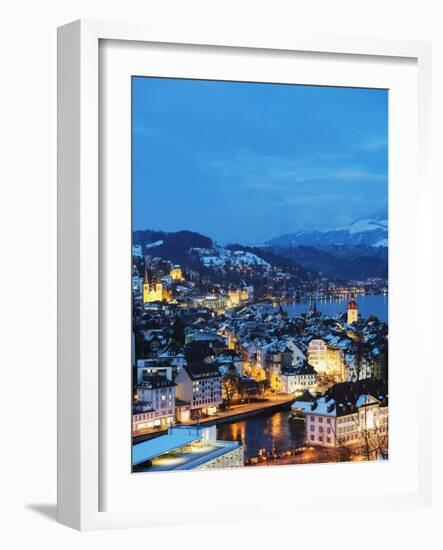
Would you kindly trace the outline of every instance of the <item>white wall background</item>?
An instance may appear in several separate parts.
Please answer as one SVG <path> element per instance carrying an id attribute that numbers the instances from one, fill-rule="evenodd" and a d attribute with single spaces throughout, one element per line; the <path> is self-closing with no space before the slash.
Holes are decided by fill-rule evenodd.
<path id="1" fill-rule="evenodd" d="M 296 509 L 292 525 L 271 524 L 267 525 L 243 524 L 229 525 L 80 534 L 54 523 L 55 510 L 56 358 L 56 27 L 77 18 L 90 18 L 143 21 L 154 25 L 156 21 L 170 21 L 171 26 L 218 28 L 230 27 L 240 31 L 251 27 L 269 36 L 309 29 L 317 33 L 425 39 L 434 41 L 434 92 L 439 101 L 434 105 L 436 146 L 442 148 L 443 48 L 443 19 L 439 0 L 366 0 L 274 0 L 266 2 L 243 0 L 204 1 L 100 0 L 62 0 L 58 2 L 18 0 L 3 5 L 1 11 L 1 75 L 0 98 L 1 180 L 0 223 L 2 272 L 0 307 L 1 317 L 1 415 L 0 488 L 1 496 L 0 543 L 8 541 L 4 548 L 38 547 L 53 548 L 95 548 L 98 544 L 118 548 L 138 545 L 145 548 L 219 548 L 249 546 L 253 548 L 302 547 L 304 542 L 313 546 L 333 548 L 339 543 L 357 545 L 359 549 L 399 547 L 427 547 L 437 532 L 432 526 L 436 514 L 398 512 L 387 518 L 376 515 L 370 518 L 359 516 L 341 518 L 335 514 L 320 523 L 316 517 L 298 524 Z M 349 522 L 362 524 L 360 540 L 346 540 L 343 527 Z M 439 321 L 436 316 L 430 325 L 430 337 L 438 338 Z M 435 165 L 435 180 L 443 183 L 441 166 Z M 443 280 L 440 263 L 435 270 L 435 283 Z M 442 311 L 440 296 L 436 295 L 434 309 Z M 441 234 L 436 236 L 436 246 L 443 250 Z M 436 214 L 441 217 L 441 194 L 439 190 L 440 207 L 436 204 Z M 437 478 L 441 485 L 441 475 L 436 468 Z"/>

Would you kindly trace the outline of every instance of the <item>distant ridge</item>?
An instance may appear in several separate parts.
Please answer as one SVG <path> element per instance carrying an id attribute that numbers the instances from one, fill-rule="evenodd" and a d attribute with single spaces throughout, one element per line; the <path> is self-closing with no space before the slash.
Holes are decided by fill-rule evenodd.
<path id="1" fill-rule="evenodd" d="M 364 280 L 369 277 L 388 278 L 388 232 L 387 207 L 367 217 L 358 218 L 346 227 L 321 231 L 303 231 L 289 234 L 270 240 L 262 245 L 250 246 L 238 244 L 219 245 L 209 237 L 196 232 L 185 230 L 174 232 L 168 232 L 152 230 L 133 230 L 133 243 L 141 246 L 144 254 L 160 257 L 201 273 L 207 270 L 227 270 L 229 265 L 268 266 L 277 267 L 288 271 L 301 280 L 310 280 L 319 274 L 333 280 L 343 281 L 356 280 Z"/>
<path id="2" fill-rule="evenodd" d="M 263 244 L 272 247 L 302 246 L 323 246 L 340 245 L 363 246 L 387 247 L 388 243 L 388 225 L 387 206 L 370 216 L 356 219 L 346 227 L 325 230 L 303 231 L 287 234 L 272 239 Z"/>
<path id="3" fill-rule="evenodd" d="M 237 244 L 230 244 L 221 247 L 210 238 L 195 232 L 184 230 L 176 232 L 167 232 L 151 230 L 135 230 L 133 234 L 133 244 L 141 246 L 143 255 L 150 255 L 168 260 L 199 272 L 206 270 L 225 270 L 232 266 L 250 266 L 267 268 L 276 267 L 286 270 L 301 280 L 310 280 L 316 274 L 303 267 L 294 260 L 283 255 L 280 256 L 269 250 L 256 247 L 250 247 Z"/>

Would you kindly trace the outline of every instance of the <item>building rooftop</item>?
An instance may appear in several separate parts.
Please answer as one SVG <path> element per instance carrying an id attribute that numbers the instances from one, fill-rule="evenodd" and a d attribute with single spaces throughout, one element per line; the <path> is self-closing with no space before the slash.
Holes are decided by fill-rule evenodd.
<path id="1" fill-rule="evenodd" d="M 296 400 L 292 406 L 293 410 L 302 410 L 306 413 L 312 413 L 324 416 L 337 416 L 337 410 L 336 405 L 334 401 L 326 402 L 323 397 L 312 402 L 307 402 Z"/>
<path id="2" fill-rule="evenodd" d="M 315 375 L 318 373 L 317 372 L 313 366 L 311 365 L 306 361 L 305 361 L 300 365 L 298 365 L 289 369 L 288 369 L 281 373 L 288 376 L 294 375 L 292 376 L 299 375 Z"/>
<path id="3" fill-rule="evenodd" d="M 151 389 L 155 389 L 165 387 L 171 387 L 176 386 L 176 384 L 164 376 L 157 374 L 143 374 L 142 380 L 137 384 L 140 387 Z"/>
<path id="4" fill-rule="evenodd" d="M 211 461 L 224 454 L 240 446 L 237 442 L 233 442 L 228 445 L 223 445 L 224 442 L 216 442 L 216 444 L 207 444 L 200 446 L 194 446 L 185 451 L 160 456 L 154 460 L 152 466 L 146 469 L 146 471 L 155 472 L 177 470 L 187 470 L 194 469 L 207 462 Z"/>
<path id="5" fill-rule="evenodd" d="M 348 309 L 353 309 L 357 310 L 358 308 L 357 302 L 356 302 L 354 298 L 351 298 L 348 305 Z"/>
<path id="6" fill-rule="evenodd" d="M 233 441 L 220 441 L 215 439 L 215 431 L 205 427 L 189 427 L 184 426 L 171 428 L 167 435 L 158 437 L 133 446 L 132 453 L 132 462 L 135 467 L 139 466 L 138 471 L 146 471 L 150 472 L 193 469 L 239 447 L 240 443 Z M 141 466 L 149 461 L 153 463 Z M 197 441 L 199 445 L 191 445 Z"/>
<path id="7" fill-rule="evenodd" d="M 209 378 L 220 377 L 221 375 L 218 367 L 214 365 L 201 363 L 203 364 L 197 365 L 188 365 L 182 368 L 184 368 L 192 380 L 199 380 Z"/>
<path id="8" fill-rule="evenodd" d="M 132 449 L 132 461 L 133 465 L 137 465 L 152 459 L 158 456 L 172 451 L 176 449 L 190 444 L 200 439 L 202 435 L 198 435 L 198 432 L 191 432 L 186 430 L 181 433 L 178 432 L 165 435 L 134 445 Z"/>
<path id="9" fill-rule="evenodd" d="M 388 397 L 380 383 L 371 379 L 368 379 L 356 382 L 347 382 L 334 385 L 326 392 L 324 396 L 317 398 L 311 402 L 306 401 L 304 396 L 296 400 L 292 406 L 293 409 L 301 410 L 307 413 L 325 416 L 343 416 L 356 413 L 362 407 L 368 406 L 378 402 L 380 406 L 387 406 L 388 402 Z"/>

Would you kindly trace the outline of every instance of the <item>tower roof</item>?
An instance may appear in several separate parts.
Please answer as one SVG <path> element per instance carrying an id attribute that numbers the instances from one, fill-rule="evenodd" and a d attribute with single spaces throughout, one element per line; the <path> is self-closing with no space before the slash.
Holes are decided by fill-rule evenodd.
<path id="1" fill-rule="evenodd" d="M 358 307 L 357 303 L 353 297 L 352 297 L 348 304 L 348 309 L 358 309 Z"/>

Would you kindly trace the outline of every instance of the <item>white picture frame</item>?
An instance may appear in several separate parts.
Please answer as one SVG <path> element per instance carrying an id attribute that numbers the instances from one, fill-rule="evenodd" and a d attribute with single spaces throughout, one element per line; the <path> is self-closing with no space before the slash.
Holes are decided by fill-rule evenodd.
<path id="1" fill-rule="evenodd" d="M 106 40 L 125 45 L 127 52 L 137 44 L 170 44 L 176 48 L 224 48 L 231 56 L 267 52 L 282 56 L 296 52 L 314 55 L 342 56 L 349 60 L 387 59 L 391 64 L 411 59 L 415 66 L 418 91 L 416 106 L 418 121 L 412 122 L 418 137 L 417 159 L 420 207 L 417 222 L 419 233 L 412 254 L 422 267 L 411 279 L 422 292 L 421 301 L 432 291 L 426 283 L 431 250 L 424 245 L 430 234 L 432 184 L 430 174 L 431 116 L 431 47 L 429 43 L 340 37 L 302 36 L 265 39 L 248 35 L 240 37 L 222 31 L 219 37 L 187 36 L 186 31 L 170 33 L 134 24 L 94 21 L 78 21 L 60 28 L 58 36 L 58 122 L 58 217 L 59 221 L 58 260 L 59 299 L 58 314 L 58 522 L 82 530 L 143 526 L 215 520 L 204 502 L 183 511 L 177 506 L 168 508 L 168 502 L 143 507 L 129 497 L 130 492 L 117 493 L 110 510 L 103 503 L 103 484 L 117 483 L 118 472 L 103 463 L 103 451 L 108 443 L 105 429 L 107 409 L 103 403 L 109 398 L 103 394 L 103 367 L 99 344 L 102 330 L 102 307 L 111 283 L 120 287 L 125 274 L 117 282 L 104 284 L 103 262 L 109 261 L 104 255 L 103 232 L 109 230 L 106 219 L 119 200 L 119 196 L 107 197 L 100 172 L 100 156 L 102 152 L 100 114 L 105 107 L 100 104 L 99 86 L 102 57 L 99 48 Z M 417 427 L 416 447 L 417 455 L 408 467 L 417 472 L 406 491 L 387 492 L 381 502 L 375 493 L 344 495 L 326 499 L 344 511 L 357 507 L 369 511 L 376 505 L 378 510 L 427 507 L 431 505 L 432 482 L 431 471 L 431 436 L 429 424 L 424 421 L 425 386 L 420 383 L 417 387 L 413 426 Z M 284 484 L 290 470 L 286 468 L 267 468 L 264 494 L 253 493 L 228 507 L 220 505 L 217 509 L 217 520 L 258 519 L 265 516 L 265 505 L 273 486 Z M 208 475 L 217 476 L 220 485 L 229 476 L 245 476 L 248 484 L 259 472 L 239 471 L 191 474 L 192 483 L 203 487 Z M 358 471 L 353 465 L 322 466 L 315 475 L 326 481 L 331 468 L 339 477 L 347 467 L 353 484 L 363 475 L 371 477 L 371 471 Z M 303 512 L 314 511 L 323 500 L 321 494 L 325 481 L 320 481 L 310 497 L 306 487 L 302 489 Z M 157 478 L 150 481 L 153 492 L 159 491 L 160 483 L 174 483 L 188 490 L 191 478 L 175 475 L 171 481 Z M 408 221 L 399 215 L 394 220 L 394 238 L 401 239 L 400 231 Z M 284 490 L 280 489 L 272 497 L 285 502 Z M 266 510 L 266 517 L 285 514 Z M 125 399 L 115 406 L 125 411 Z M 417 186 L 417 178 L 412 174 L 410 182 Z M 131 490 L 138 481 L 132 475 Z M 410 195 L 409 206 L 414 205 L 414 196 Z"/>

